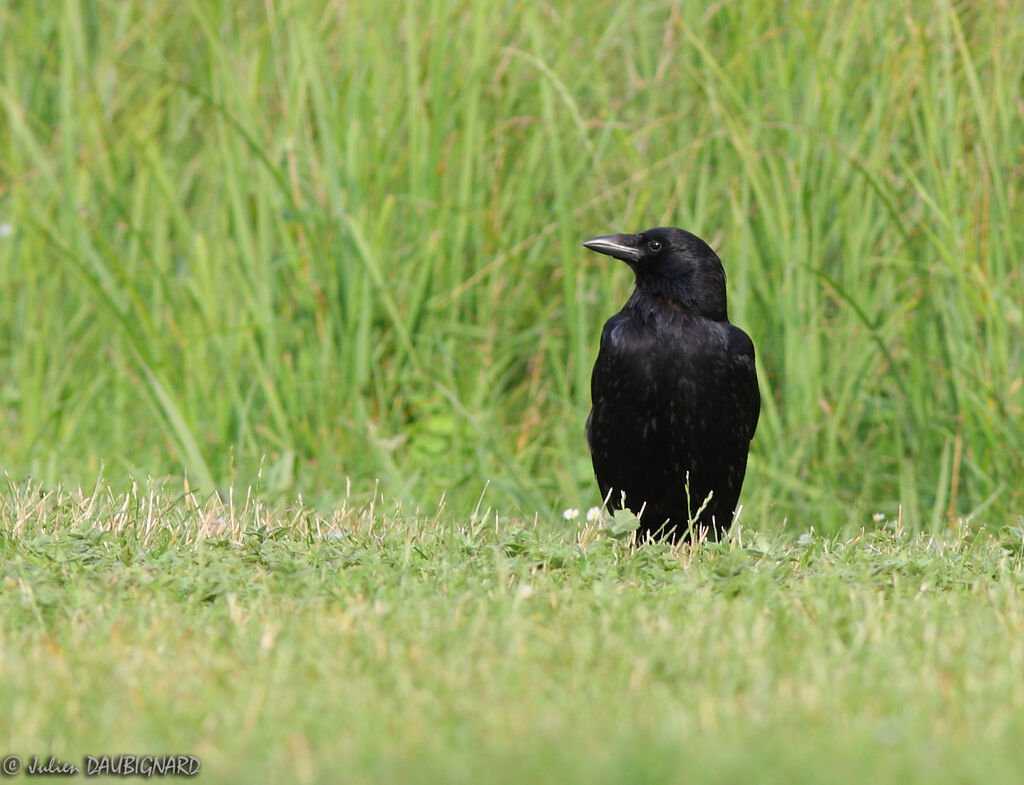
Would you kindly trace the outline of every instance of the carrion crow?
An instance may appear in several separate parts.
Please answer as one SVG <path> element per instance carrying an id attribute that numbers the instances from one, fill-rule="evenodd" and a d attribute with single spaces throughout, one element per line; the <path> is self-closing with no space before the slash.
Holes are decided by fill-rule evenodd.
<path id="1" fill-rule="evenodd" d="M 745 474 L 749 447 L 759 417 L 760 401 L 751 337 L 728 321 L 725 272 L 717 254 L 700 238 L 679 228 L 659 227 L 639 233 L 598 236 L 582 243 L 589 249 L 624 261 L 635 273 L 635 289 L 623 308 L 605 323 L 591 381 L 592 409 L 585 425 L 597 483 L 611 512 L 626 506 L 641 519 L 640 535 L 665 536 L 674 541 L 700 533 L 716 540 L 731 524 Z"/>

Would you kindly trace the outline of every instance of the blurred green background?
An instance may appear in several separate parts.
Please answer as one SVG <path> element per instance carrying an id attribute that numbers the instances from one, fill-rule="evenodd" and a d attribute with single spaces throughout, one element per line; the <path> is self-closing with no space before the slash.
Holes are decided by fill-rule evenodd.
<path id="1" fill-rule="evenodd" d="M 669 224 L 691 229 L 717 248 L 729 276 L 730 317 L 755 338 L 764 403 L 743 498 L 748 526 L 832 529 L 871 524 L 872 513 L 898 514 L 911 527 L 943 528 L 957 515 L 996 525 L 1014 521 L 1023 506 L 1022 177 L 1024 173 L 1024 5 L 933 2 L 608 3 L 228 1 L 223 2 L 7 2 L 0 7 L 0 462 L 13 482 L 30 474 L 50 485 L 186 476 L 195 491 L 258 486 L 264 497 L 330 506 L 345 496 L 375 493 L 422 507 L 491 505 L 504 515 L 529 516 L 599 503 L 582 429 L 601 323 L 619 308 L 632 286 L 628 269 L 578 246 L 589 235 Z"/>

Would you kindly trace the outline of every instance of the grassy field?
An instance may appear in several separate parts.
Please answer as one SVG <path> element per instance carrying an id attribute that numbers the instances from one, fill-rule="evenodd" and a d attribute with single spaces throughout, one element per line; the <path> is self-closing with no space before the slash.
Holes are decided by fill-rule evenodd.
<path id="1" fill-rule="evenodd" d="M 6 4 L 0 10 L 0 311 L 0 439 L 8 472 L 89 486 L 100 471 L 119 490 L 137 478 L 187 475 L 198 490 L 252 487 L 261 466 L 263 494 L 286 502 L 299 495 L 326 510 L 345 497 L 345 477 L 368 500 L 375 487 L 408 505 L 486 499 L 510 513 L 528 516 L 597 503 L 582 431 L 600 325 L 623 301 L 632 282 L 625 266 L 585 253 L 578 242 L 597 233 L 669 223 L 694 230 L 719 250 L 730 278 L 731 317 L 754 337 L 765 404 L 744 499 L 748 525 L 858 529 L 877 511 L 901 516 L 913 529 L 940 530 L 960 516 L 998 525 L 1014 522 L 1024 503 L 1024 368 L 1021 198 L 1024 152 L 1024 6 L 881 2 L 720 4 L 496 3 L 287 1 L 165 4 L 101 1 Z"/>
<path id="2" fill-rule="evenodd" d="M 0 3 L 0 466 L 8 484 L 0 490 L 0 754 L 194 753 L 211 781 L 1019 782 L 1024 765 L 1024 605 L 1020 595 L 1024 459 L 1024 231 L 1024 5 L 939 2 L 489 3 L 482 0 L 183 2 L 71 0 Z M 628 269 L 579 247 L 587 236 L 664 224 L 692 229 L 719 251 L 729 276 L 730 317 L 754 337 L 764 403 L 734 540 L 697 549 L 629 545 L 628 538 L 560 515 L 599 503 L 582 432 L 599 332 L 631 287 Z"/>
<path id="3" fill-rule="evenodd" d="M 502 782 L 1017 783 L 1024 763 L 1024 603 L 1021 531 L 997 539 L 962 529 L 943 539 L 908 534 L 891 521 L 848 541 L 809 532 L 796 540 L 737 532 L 730 541 L 694 549 L 656 544 L 636 549 L 594 527 L 553 527 L 505 520 L 483 510 L 453 525 L 450 514 L 339 507 L 328 520 L 299 507 L 277 515 L 251 500 L 203 504 L 178 490 L 142 488 L 120 498 L 102 490 L 86 495 L 21 486 L 4 494 L 0 613 L 4 620 L 0 688 L 9 753 L 56 755 L 72 763 L 103 753 L 194 753 L 206 782 Z"/>

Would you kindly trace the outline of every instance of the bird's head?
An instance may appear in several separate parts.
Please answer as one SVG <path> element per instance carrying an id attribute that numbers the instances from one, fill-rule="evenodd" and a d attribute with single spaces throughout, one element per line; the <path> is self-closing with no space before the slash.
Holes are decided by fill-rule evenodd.
<path id="1" fill-rule="evenodd" d="M 678 228 L 658 227 L 635 234 L 618 234 L 595 237 L 583 242 L 584 247 L 626 262 L 635 273 L 637 292 L 671 301 L 704 317 L 718 321 L 727 321 L 725 273 L 719 257 L 706 243 L 694 234 Z"/>

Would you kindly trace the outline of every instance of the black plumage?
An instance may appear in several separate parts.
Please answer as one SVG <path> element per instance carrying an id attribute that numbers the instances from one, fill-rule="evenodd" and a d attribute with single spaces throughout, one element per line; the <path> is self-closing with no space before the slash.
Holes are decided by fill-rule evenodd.
<path id="1" fill-rule="evenodd" d="M 725 272 L 717 255 L 702 239 L 681 229 L 662 227 L 639 233 L 594 237 L 582 245 L 628 263 L 635 275 L 635 289 L 623 308 L 605 323 L 592 376 L 592 410 L 587 420 L 587 435 L 597 482 L 611 512 L 625 506 L 641 517 L 640 535 L 664 535 L 675 541 L 701 529 L 716 539 L 730 526 L 745 474 L 749 446 L 761 411 L 751 337 L 728 321 Z"/>

